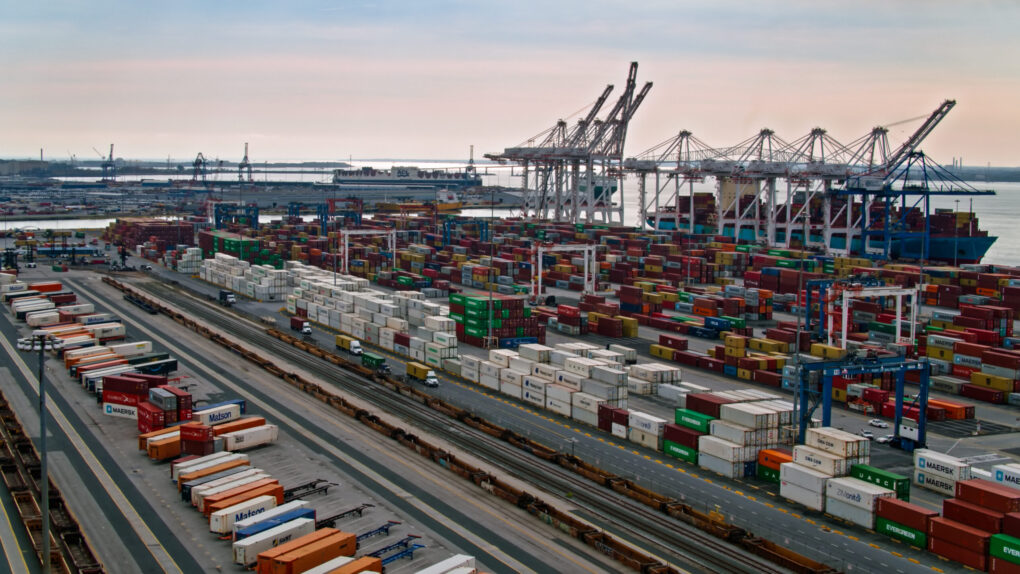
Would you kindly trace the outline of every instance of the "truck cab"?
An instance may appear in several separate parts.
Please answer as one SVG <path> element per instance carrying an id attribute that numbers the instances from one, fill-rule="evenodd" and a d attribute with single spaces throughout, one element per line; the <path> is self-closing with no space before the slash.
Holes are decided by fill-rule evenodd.
<path id="1" fill-rule="evenodd" d="M 430 370 L 426 375 L 423 384 L 427 387 L 431 387 L 435 388 L 439 386 L 439 380 L 435 372 Z"/>
<path id="2" fill-rule="evenodd" d="M 302 335 L 312 335 L 312 330 L 309 323 L 305 322 L 301 330 Z"/>
<path id="3" fill-rule="evenodd" d="M 236 299 L 234 293 L 228 290 L 219 290 L 219 301 L 221 305 L 227 306 L 231 306 L 236 303 Z"/>
<path id="4" fill-rule="evenodd" d="M 349 352 L 353 355 L 358 356 L 362 355 L 364 351 L 360 344 L 360 341 L 355 340 L 350 342 L 350 347 Z"/>

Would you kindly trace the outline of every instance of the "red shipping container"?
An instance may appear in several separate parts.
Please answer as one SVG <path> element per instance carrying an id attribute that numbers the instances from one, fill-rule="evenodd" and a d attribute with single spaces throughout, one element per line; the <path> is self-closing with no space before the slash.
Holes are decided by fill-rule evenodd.
<path id="1" fill-rule="evenodd" d="M 1006 402 L 1004 392 L 971 384 L 965 384 L 961 386 L 960 393 L 961 396 L 995 404 L 1002 404 Z"/>
<path id="2" fill-rule="evenodd" d="M 144 396 L 147 397 L 150 386 L 150 383 L 141 378 L 124 375 L 113 375 L 103 377 L 103 391 L 109 390 L 117 392 Z"/>
<path id="3" fill-rule="evenodd" d="M 993 482 L 981 479 L 973 479 L 957 482 L 956 489 L 956 497 L 963 500 L 1000 513 L 1020 512 L 1020 489 L 1016 489 Z"/>
<path id="4" fill-rule="evenodd" d="M 959 354 L 976 357 L 981 357 L 984 352 L 991 349 L 989 346 L 965 342 L 958 342 L 953 344 L 953 351 L 955 354 Z"/>
<path id="5" fill-rule="evenodd" d="M 966 524 L 958 522 L 942 517 L 937 517 L 930 519 L 928 533 L 930 537 L 954 542 L 966 548 L 983 553 L 987 553 L 989 539 L 992 533 L 976 529 Z"/>
<path id="6" fill-rule="evenodd" d="M 166 425 L 170 425 L 174 424 L 178 422 L 178 413 L 176 409 L 171 410 L 164 410 L 164 421 Z"/>
<path id="7" fill-rule="evenodd" d="M 991 533 L 1001 533 L 1002 527 L 1003 513 L 993 511 L 960 499 L 948 499 L 943 502 L 943 509 L 942 513 L 944 518 L 971 526 L 979 530 Z"/>
<path id="8" fill-rule="evenodd" d="M 876 516 L 884 518 L 922 532 L 928 533 L 928 520 L 939 516 L 937 511 L 929 509 L 893 498 L 878 498 L 876 510 Z"/>
<path id="9" fill-rule="evenodd" d="M 181 439 L 181 451 L 182 455 L 206 456 L 214 453 L 215 448 L 213 440 L 202 441 L 188 440 Z"/>
<path id="10" fill-rule="evenodd" d="M 660 334 L 659 337 L 659 345 L 668 347 L 677 350 L 685 351 L 688 350 L 688 339 L 676 335 Z"/>
<path id="11" fill-rule="evenodd" d="M 104 388 L 102 395 L 102 399 L 104 403 L 108 403 L 131 406 L 137 406 L 145 397 L 140 395 L 107 390 Z"/>
<path id="12" fill-rule="evenodd" d="M 981 362 L 1007 369 L 1015 370 L 1020 369 L 1020 355 L 1008 351 L 996 349 L 992 349 L 981 354 Z"/>
<path id="13" fill-rule="evenodd" d="M 1020 564 L 1010 562 L 1001 558 L 991 557 L 989 561 L 989 568 L 988 572 L 992 574 L 1020 574 Z"/>
<path id="14" fill-rule="evenodd" d="M 181 440 L 196 441 L 201 441 L 212 440 L 214 436 L 212 427 L 198 423 L 192 422 L 182 424 L 179 428 Z"/>
<path id="15" fill-rule="evenodd" d="M 664 426 L 663 437 L 665 440 L 669 440 L 695 450 L 698 450 L 698 437 L 702 436 L 706 433 L 699 432 L 676 424 L 669 423 Z"/>
<path id="16" fill-rule="evenodd" d="M 1008 513 L 1004 515 L 1002 525 L 1002 533 L 1015 537 L 1020 538 L 1020 513 Z"/>
<path id="17" fill-rule="evenodd" d="M 982 552 L 976 552 L 971 549 L 962 547 L 947 541 L 937 538 L 929 537 L 928 544 L 929 551 L 949 559 L 982 571 L 986 570 L 987 555 Z"/>

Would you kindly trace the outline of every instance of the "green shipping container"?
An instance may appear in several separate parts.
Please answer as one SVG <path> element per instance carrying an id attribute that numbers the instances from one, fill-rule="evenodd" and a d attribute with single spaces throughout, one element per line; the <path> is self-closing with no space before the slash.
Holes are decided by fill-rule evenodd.
<path id="1" fill-rule="evenodd" d="M 1020 564 L 1020 538 L 1018 538 L 1003 534 L 993 534 L 989 544 L 989 550 L 992 557 L 1000 558 L 1008 562 L 1015 564 Z"/>
<path id="2" fill-rule="evenodd" d="M 668 440 L 663 440 L 663 448 L 664 454 L 693 464 L 697 464 L 698 454 L 696 450 L 690 448 Z"/>
<path id="3" fill-rule="evenodd" d="M 885 324 L 873 321 L 868 323 L 868 330 L 873 331 L 890 334 L 895 334 L 895 326 L 890 324 Z"/>
<path id="4" fill-rule="evenodd" d="M 927 538 L 925 533 L 919 531 L 884 518 L 877 517 L 875 529 L 877 533 L 882 534 L 907 543 L 920 548 L 927 548 Z"/>
<path id="5" fill-rule="evenodd" d="M 449 302 L 452 304 L 464 305 L 466 298 L 463 294 L 451 294 L 449 297 Z"/>
<path id="6" fill-rule="evenodd" d="M 910 492 L 910 478 L 908 477 L 873 467 L 869 465 L 857 464 L 852 465 L 850 475 L 854 478 L 877 485 L 896 492 L 898 499 L 908 501 Z"/>
<path id="7" fill-rule="evenodd" d="M 710 433 L 710 422 L 715 418 L 708 415 L 685 409 L 676 409 L 675 414 L 675 424 L 683 426 L 701 432 L 706 433 Z"/>
<path id="8" fill-rule="evenodd" d="M 470 336 L 483 338 L 488 336 L 488 331 L 485 329 L 481 329 L 469 327 L 465 327 L 465 333 Z"/>
<path id="9" fill-rule="evenodd" d="M 459 314 L 452 313 L 448 315 L 452 319 L 457 323 L 461 323 L 462 325 L 465 321 L 465 317 L 463 315 Z"/>
<path id="10" fill-rule="evenodd" d="M 760 480 L 777 484 L 781 482 L 779 471 L 759 464 L 757 467 L 757 478 Z"/>

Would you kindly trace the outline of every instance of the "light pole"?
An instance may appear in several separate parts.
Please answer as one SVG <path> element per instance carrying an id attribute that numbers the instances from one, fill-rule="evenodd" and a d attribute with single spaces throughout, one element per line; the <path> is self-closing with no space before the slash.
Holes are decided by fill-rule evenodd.
<path id="1" fill-rule="evenodd" d="M 46 404 L 46 395 L 44 371 L 44 355 L 46 343 L 49 339 L 49 333 L 43 330 L 33 331 L 33 336 L 39 343 L 38 377 L 39 389 L 40 448 L 41 516 L 42 522 L 41 526 L 42 538 L 42 574 L 48 574 L 50 570 L 50 539 L 49 532 L 50 528 L 49 505 L 49 482 L 47 464 Z"/>
<path id="2" fill-rule="evenodd" d="M 954 199 L 955 205 L 953 226 L 954 238 L 954 253 L 953 264 L 955 268 L 957 266 L 958 258 L 958 222 L 959 206 L 960 200 L 958 199 Z"/>
<path id="3" fill-rule="evenodd" d="M 571 453 L 571 458 L 575 458 L 575 447 L 578 441 L 578 439 L 574 438 L 568 438 L 566 441 L 570 443 Z"/>

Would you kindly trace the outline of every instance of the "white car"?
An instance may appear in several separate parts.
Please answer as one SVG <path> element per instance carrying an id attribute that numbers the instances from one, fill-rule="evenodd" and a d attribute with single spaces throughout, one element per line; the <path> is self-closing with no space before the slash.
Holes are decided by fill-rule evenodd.
<path id="1" fill-rule="evenodd" d="M 26 268 L 35 268 L 37 267 L 37 263 L 35 262 L 28 262 L 24 265 L 26 265 Z"/>
<path id="2" fill-rule="evenodd" d="M 872 419 L 867 422 L 870 426 L 878 428 L 888 428 L 889 426 L 888 422 L 877 419 Z"/>
<path id="3" fill-rule="evenodd" d="M 887 444 L 889 443 L 895 438 L 894 435 L 885 435 L 875 439 L 876 442 L 880 444 Z"/>
<path id="4" fill-rule="evenodd" d="M 861 430 L 859 434 L 861 436 L 870 440 L 874 440 L 874 436 L 872 432 L 868 430 Z"/>

